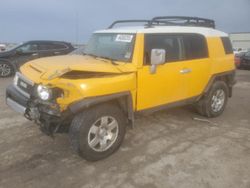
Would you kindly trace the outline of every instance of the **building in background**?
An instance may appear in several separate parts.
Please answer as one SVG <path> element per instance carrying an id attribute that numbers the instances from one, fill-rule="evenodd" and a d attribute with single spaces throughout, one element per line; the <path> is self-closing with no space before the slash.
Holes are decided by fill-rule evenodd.
<path id="1" fill-rule="evenodd" d="M 240 33 L 231 33 L 230 36 L 231 41 L 235 52 L 237 53 L 238 52 L 242 52 L 250 50 L 250 32 L 244 32 Z"/>

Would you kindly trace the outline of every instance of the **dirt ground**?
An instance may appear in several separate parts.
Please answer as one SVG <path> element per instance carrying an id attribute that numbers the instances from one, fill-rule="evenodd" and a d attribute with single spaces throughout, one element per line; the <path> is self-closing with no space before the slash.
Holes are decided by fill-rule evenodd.
<path id="1" fill-rule="evenodd" d="M 126 137 L 121 147 L 115 154 L 104 160 L 96 162 L 87 162 L 76 155 L 70 147 L 68 135 L 57 135 L 54 140 L 40 132 L 37 126 L 11 110 L 5 104 L 5 87 L 12 82 L 12 78 L 0 80 L 0 187 L 26 188 L 37 187 L 51 188 L 55 187 L 100 188 L 104 187 L 117 188 L 132 188 L 136 187 L 151 188 L 159 187 L 172 188 L 250 188 L 250 71 L 237 71 L 237 78 L 238 82 L 235 87 L 233 98 L 229 102 L 224 114 L 218 118 L 210 119 L 211 123 L 198 121 L 193 119 L 195 117 L 202 118 L 189 107 L 167 110 L 155 113 L 150 116 L 141 116 L 136 118 L 136 128 L 128 129 Z"/>

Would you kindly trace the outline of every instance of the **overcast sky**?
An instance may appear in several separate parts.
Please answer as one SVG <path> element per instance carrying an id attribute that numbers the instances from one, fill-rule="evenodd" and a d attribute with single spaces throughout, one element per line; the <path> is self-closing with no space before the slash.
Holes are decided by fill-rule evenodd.
<path id="1" fill-rule="evenodd" d="M 106 28 L 112 21 L 119 19 L 149 19 L 155 16 L 168 16 L 172 15 L 189 16 L 196 16 L 214 19 L 218 29 L 228 32 L 250 32 L 250 0 L 0 0 L 0 41 L 5 42 L 18 42 L 37 39 L 63 40 L 72 42 L 85 43 L 94 30 Z"/>

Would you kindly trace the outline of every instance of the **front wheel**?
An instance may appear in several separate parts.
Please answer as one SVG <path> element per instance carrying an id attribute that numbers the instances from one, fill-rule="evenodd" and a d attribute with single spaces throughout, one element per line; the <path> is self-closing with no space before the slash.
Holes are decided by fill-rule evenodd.
<path id="1" fill-rule="evenodd" d="M 216 81 L 211 87 L 208 93 L 204 96 L 201 99 L 196 106 L 197 109 L 200 114 L 207 117 L 216 117 L 222 114 L 224 110 L 227 103 L 228 98 L 229 94 L 229 90 L 228 87 L 225 82 L 221 81 Z"/>
<path id="2" fill-rule="evenodd" d="M 8 62 L 0 62 L 0 77 L 9 77 L 13 75 L 14 73 L 14 69 L 12 65 Z"/>
<path id="3" fill-rule="evenodd" d="M 125 116 L 121 110 L 115 105 L 111 104 L 101 104 L 86 110 L 80 113 L 74 118 L 70 127 L 69 135 L 71 143 L 73 148 L 80 156 L 89 161 L 96 161 L 107 157 L 117 150 L 120 146 L 124 138 L 126 127 L 126 120 Z"/>

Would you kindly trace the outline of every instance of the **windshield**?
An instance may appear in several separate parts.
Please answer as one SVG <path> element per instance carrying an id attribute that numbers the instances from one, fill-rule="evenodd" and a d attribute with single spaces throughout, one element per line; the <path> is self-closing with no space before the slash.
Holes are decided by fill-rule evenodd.
<path id="1" fill-rule="evenodd" d="M 134 34 L 127 34 L 107 33 L 96 33 L 94 34 L 93 34 L 84 51 L 85 54 L 110 59 L 117 61 L 131 62 L 133 51 L 134 46 L 135 36 Z"/>
<path id="2" fill-rule="evenodd" d="M 24 43 L 18 43 L 20 44 L 15 44 L 9 45 L 7 46 L 6 51 L 10 51 L 22 45 Z"/>

